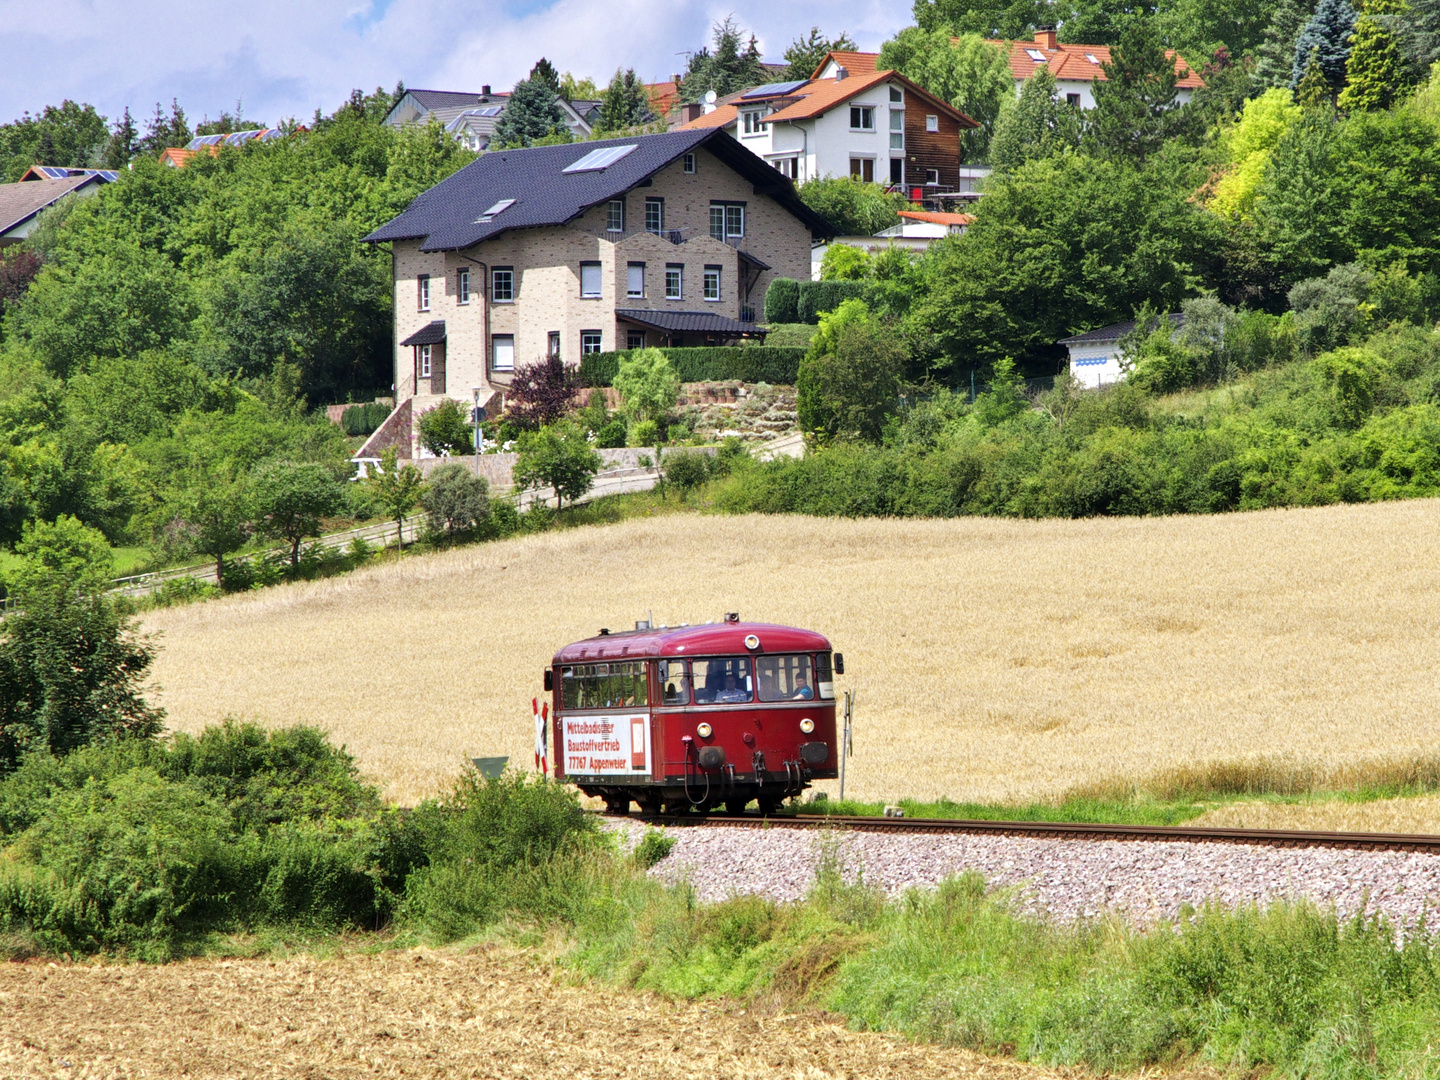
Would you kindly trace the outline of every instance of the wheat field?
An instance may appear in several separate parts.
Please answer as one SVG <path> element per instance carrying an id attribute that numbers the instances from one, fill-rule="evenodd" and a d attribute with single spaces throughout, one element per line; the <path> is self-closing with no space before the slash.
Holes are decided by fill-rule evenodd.
<path id="1" fill-rule="evenodd" d="M 1431 754 L 1440 738 L 1440 500 L 1202 517 L 1068 521 L 827 519 L 680 515 L 548 533 L 380 565 L 351 575 L 154 612 L 143 623 L 160 643 L 155 695 L 174 728 L 191 731 L 231 715 L 274 726 L 306 722 L 330 731 L 394 800 L 414 801 L 443 789 L 470 757 L 504 754 L 527 766 L 532 757 L 531 699 L 554 649 L 605 627 L 625 628 L 652 610 L 657 623 L 699 622 L 739 610 L 743 618 L 801 625 L 827 633 L 848 664 L 839 685 L 857 692 L 855 751 L 846 794 L 869 799 L 949 797 L 966 801 L 1052 798 L 1075 786 L 1151 775 L 1179 766 L 1264 759 L 1326 767 Z"/>

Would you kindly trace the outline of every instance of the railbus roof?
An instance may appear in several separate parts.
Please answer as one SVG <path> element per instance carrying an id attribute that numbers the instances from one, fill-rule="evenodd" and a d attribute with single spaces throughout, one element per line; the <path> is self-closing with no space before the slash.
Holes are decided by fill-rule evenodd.
<path id="1" fill-rule="evenodd" d="M 680 627 L 665 627 L 614 632 L 597 636 L 565 646 L 554 654 L 554 664 L 570 664 L 672 656 L 676 657 L 830 651 L 832 645 L 824 635 L 806 629 L 766 623 L 719 622 Z M 750 634 L 759 638 L 760 646 L 753 650 L 746 647 L 745 640 Z"/>

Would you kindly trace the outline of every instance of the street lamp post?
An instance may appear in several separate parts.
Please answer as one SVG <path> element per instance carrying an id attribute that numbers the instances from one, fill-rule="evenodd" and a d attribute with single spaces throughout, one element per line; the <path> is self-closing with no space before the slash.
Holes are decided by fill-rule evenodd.
<path id="1" fill-rule="evenodd" d="M 472 387 L 472 419 L 474 427 L 475 471 L 477 478 L 480 474 L 480 457 L 482 449 L 481 422 L 483 418 L 480 402 L 481 387 Z"/>

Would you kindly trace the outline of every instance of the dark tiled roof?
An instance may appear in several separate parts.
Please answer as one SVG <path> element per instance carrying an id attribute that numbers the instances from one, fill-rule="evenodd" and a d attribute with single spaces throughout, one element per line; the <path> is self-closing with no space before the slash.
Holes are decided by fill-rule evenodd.
<path id="1" fill-rule="evenodd" d="M 505 97 L 507 94 L 492 94 L 488 96 L 478 93 L 428 90 L 422 89 L 407 89 L 406 93 L 410 95 L 422 106 L 428 110 L 442 108 L 482 104 L 496 97 Z"/>
<path id="2" fill-rule="evenodd" d="M 1133 332 L 1136 326 L 1136 320 L 1131 319 L 1060 340 L 1058 344 L 1064 345 L 1081 344 L 1095 344 L 1116 341 Z M 1184 313 L 1173 313 L 1165 316 L 1176 329 L 1184 324 Z M 1158 324 L 1158 319 L 1149 326 L 1152 331 Z"/>
<path id="3" fill-rule="evenodd" d="M 31 180 L 0 185 L 0 233 L 6 232 L 22 224 L 67 194 L 94 183 L 101 182 L 95 174 L 58 179 Z"/>
<path id="4" fill-rule="evenodd" d="M 561 225 L 596 205 L 626 193 L 681 156 L 702 146 L 755 185 L 757 194 L 769 194 L 819 236 L 833 235 L 833 230 L 801 201 L 791 182 L 724 132 L 712 129 L 669 132 L 618 139 L 488 152 L 438 185 L 420 194 L 403 213 L 365 238 L 368 243 L 420 238 L 422 251 L 463 249 L 512 229 Z M 602 170 L 568 173 L 562 170 L 600 148 L 631 144 L 637 148 Z M 490 220 L 478 221 L 487 209 L 508 198 L 516 201 Z"/>
<path id="5" fill-rule="evenodd" d="M 763 336 L 765 332 L 752 323 L 743 322 L 713 313 L 638 309 L 616 309 L 616 317 L 666 332 L 683 332 L 733 335 L 750 334 Z"/>
<path id="6" fill-rule="evenodd" d="M 430 344 L 437 344 L 446 340 L 446 324 L 444 320 L 434 320 L 399 343 L 402 346 L 412 346 Z"/>

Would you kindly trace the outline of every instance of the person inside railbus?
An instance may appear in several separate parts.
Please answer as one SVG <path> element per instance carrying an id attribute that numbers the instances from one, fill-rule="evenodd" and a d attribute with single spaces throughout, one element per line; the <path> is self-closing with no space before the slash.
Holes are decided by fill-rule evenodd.
<path id="1" fill-rule="evenodd" d="M 790 695 L 793 700 L 811 700 L 814 696 L 813 690 L 808 683 L 808 673 L 804 664 L 795 670 L 794 679 L 795 688 Z"/>
<path id="2" fill-rule="evenodd" d="M 733 673 L 726 674 L 724 687 L 717 694 L 715 700 L 720 703 L 736 703 L 748 700 L 748 693 L 739 687 L 736 677 Z"/>

